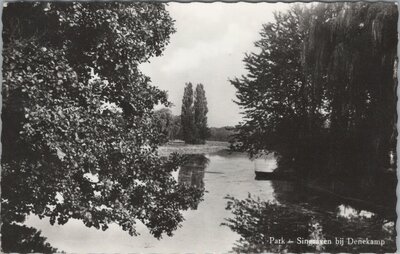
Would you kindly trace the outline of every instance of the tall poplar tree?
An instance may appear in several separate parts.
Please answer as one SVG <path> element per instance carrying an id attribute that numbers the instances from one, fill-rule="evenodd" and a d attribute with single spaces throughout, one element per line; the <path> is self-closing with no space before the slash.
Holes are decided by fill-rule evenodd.
<path id="1" fill-rule="evenodd" d="M 204 88 L 203 84 L 197 84 L 196 89 L 194 103 L 194 119 L 196 131 L 196 142 L 199 143 L 205 143 L 205 139 L 206 139 L 209 133 L 209 131 L 207 123 L 207 116 L 208 110 L 206 97 Z"/>
<path id="2" fill-rule="evenodd" d="M 194 111 L 193 104 L 193 87 L 191 82 L 185 84 L 184 93 L 182 101 L 181 119 L 183 140 L 187 143 L 195 143 L 196 138 L 195 135 Z"/>

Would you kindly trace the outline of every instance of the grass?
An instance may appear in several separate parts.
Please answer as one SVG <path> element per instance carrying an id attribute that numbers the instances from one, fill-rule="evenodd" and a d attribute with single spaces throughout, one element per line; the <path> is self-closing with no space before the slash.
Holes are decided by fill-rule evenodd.
<path id="1" fill-rule="evenodd" d="M 228 142 L 216 141 L 206 141 L 206 144 L 186 144 L 183 142 L 179 140 L 173 140 L 175 141 L 171 141 L 164 145 L 159 147 L 159 151 L 158 149 L 160 155 L 168 155 L 175 152 L 181 154 L 197 154 L 214 153 L 220 151 L 229 149 L 229 144 Z"/>

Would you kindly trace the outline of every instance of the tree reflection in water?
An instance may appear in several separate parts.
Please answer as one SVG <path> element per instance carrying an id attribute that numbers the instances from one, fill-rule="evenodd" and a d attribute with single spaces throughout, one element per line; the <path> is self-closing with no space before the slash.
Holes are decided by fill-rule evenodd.
<path id="1" fill-rule="evenodd" d="M 46 238 L 42 236 L 40 231 L 38 231 L 34 228 L 16 224 L 9 224 L 7 223 L 2 225 L 1 232 L 2 252 L 33 253 L 53 253 L 58 252 L 57 248 L 53 248 L 50 244 L 46 242 Z"/>
<path id="2" fill-rule="evenodd" d="M 278 252 L 308 252 L 321 251 L 334 252 L 338 251 L 343 252 L 392 252 L 396 251 L 394 222 L 387 220 L 377 215 L 369 216 L 362 216 L 359 214 L 347 216 L 341 216 L 336 213 L 326 211 L 322 212 L 309 205 L 281 204 L 252 198 L 249 193 L 249 197 L 243 200 L 239 200 L 232 197 L 227 197 L 228 201 L 227 209 L 232 211 L 234 217 L 226 219 L 227 223 L 222 223 L 241 236 L 233 249 L 234 252 L 241 253 Z M 335 244 L 335 237 L 359 239 L 385 240 L 385 245 L 349 245 L 345 243 L 343 246 Z M 331 240 L 332 244 L 309 245 L 305 244 L 297 244 L 297 238 L 312 240 Z M 269 242 L 271 236 L 277 239 L 282 237 L 287 242 L 280 244 Z M 287 240 L 293 240 L 293 243 L 288 243 Z"/>
<path id="3" fill-rule="evenodd" d="M 180 168 L 178 176 L 178 183 L 184 185 L 188 186 L 204 191 L 204 179 L 205 169 L 209 162 L 209 159 L 205 155 L 201 154 L 189 154 L 185 155 L 184 162 Z M 198 205 L 201 200 L 199 199 L 197 203 L 191 208 L 196 210 Z"/>

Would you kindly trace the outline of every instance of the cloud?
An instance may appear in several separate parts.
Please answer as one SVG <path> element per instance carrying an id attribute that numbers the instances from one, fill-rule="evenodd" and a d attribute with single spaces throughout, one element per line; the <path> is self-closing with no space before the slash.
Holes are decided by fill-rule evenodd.
<path id="1" fill-rule="evenodd" d="M 169 92 L 169 99 L 177 106 L 171 110 L 176 114 L 180 114 L 180 108 L 184 84 L 190 81 L 194 83 L 204 83 L 209 107 L 209 113 L 208 117 L 210 126 L 236 125 L 241 119 L 238 106 L 231 101 L 235 98 L 235 90 L 228 80 L 245 73 L 243 62 L 244 53 L 255 51 L 254 43 L 259 37 L 259 33 L 263 23 L 273 21 L 273 11 L 287 9 L 289 5 L 284 3 L 170 3 L 167 8 L 176 23 L 177 32 L 172 35 L 170 43 L 161 57 L 151 59 L 150 63 L 141 66 L 143 72 L 150 76 L 154 84 Z"/>

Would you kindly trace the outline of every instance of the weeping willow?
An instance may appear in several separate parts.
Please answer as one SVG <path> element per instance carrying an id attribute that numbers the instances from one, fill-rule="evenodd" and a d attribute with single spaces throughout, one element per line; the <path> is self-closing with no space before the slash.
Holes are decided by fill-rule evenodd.
<path id="1" fill-rule="evenodd" d="M 396 76 L 397 62 L 397 5 L 390 3 L 337 3 L 333 4 L 319 4 L 306 10 L 308 19 L 304 23 L 307 28 L 303 52 L 303 64 L 309 75 L 313 90 L 314 101 L 324 101 L 327 105 L 329 139 L 329 164 L 334 171 L 349 170 L 340 162 L 354 162 L 349 165 L 358 173 L 365 170 L 372 178 L 381 170 L 390 166 L 389 155 L 394 151 L 396 143 L 396 88 L 397 80 Z M 343 161 L 337 157 L 348 158 Z"/>

